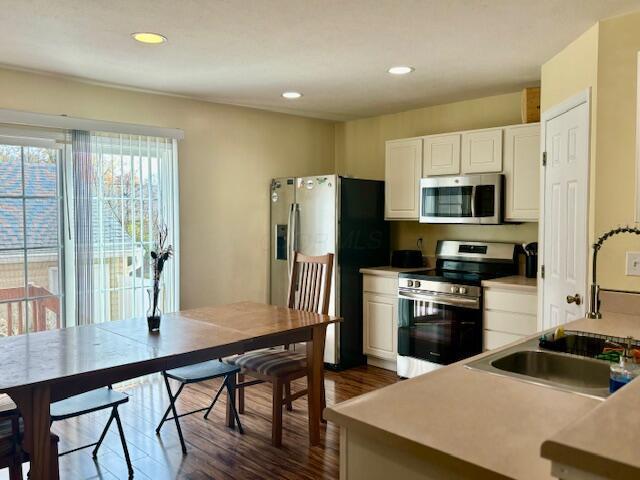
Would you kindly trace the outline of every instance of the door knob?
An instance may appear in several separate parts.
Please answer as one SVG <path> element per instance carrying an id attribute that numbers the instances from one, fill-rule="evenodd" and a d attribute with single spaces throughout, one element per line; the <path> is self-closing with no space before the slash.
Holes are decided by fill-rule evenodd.
<path id="1" fill-rule="evenodd" d="M 574 296 L 568 295 L 566 298 L 567 303 L 570 304 L 574 303 L 579 306 L 580 304 L 581 306 L 582 300 L 580 294 L 576 293 Z"/>

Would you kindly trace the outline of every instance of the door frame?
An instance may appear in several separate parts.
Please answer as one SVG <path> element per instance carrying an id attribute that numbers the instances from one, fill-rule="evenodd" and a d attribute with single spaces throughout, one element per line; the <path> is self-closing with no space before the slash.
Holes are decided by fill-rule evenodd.
<path id="1" fill-rule="evenodd" d="M 582 104 L 587 104 L 587 155 L 586 210 L 587 214 L 586 231 L 587 244 L 589 243 L 589 231 L 590 223 L 589 219 L 591 168 L 591 87 L 589 87 L 555 105 L 542 113 L 540 124 L 541 128 L 540 169 L 540 205 L 538 239 L 539 249 L 537 278 L 538 282 L 538 304 L 537 317 L 538 331 L 545 330 L 543 319 L 544 309 L 544 280 L 541 274 L 541 268 L 544 264 L 545 212 L 545 200 L 546 172 L 543 160 L 546 144 L 546 123 Z M 590 270 L 589 269 L 590 249 L 587 245 L 587 255 L 584 260 L 585 264 L 585 298 L 588 294 L 588 290 Z"/>

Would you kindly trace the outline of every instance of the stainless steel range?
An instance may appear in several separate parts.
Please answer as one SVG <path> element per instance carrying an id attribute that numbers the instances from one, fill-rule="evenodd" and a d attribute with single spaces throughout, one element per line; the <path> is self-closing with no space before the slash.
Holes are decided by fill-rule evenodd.
<path id="1" fill-rule="evenodd" d="M 399 274 L 399 305 L 397 374 L 403 377 L 412 377 L 482 352 L 482 280 L 517 274 L 518 270 L 518 252 L 516 244 L 475 242 L 439 241 L 436 250 L 436 269 Z"/>

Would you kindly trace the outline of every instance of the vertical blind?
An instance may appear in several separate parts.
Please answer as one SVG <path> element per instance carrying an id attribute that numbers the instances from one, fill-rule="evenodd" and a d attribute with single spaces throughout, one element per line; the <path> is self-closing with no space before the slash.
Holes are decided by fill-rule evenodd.
<path id="1" fill-rule="evenodd" d="M 177 201 L 177 161 L 175 140 L 157 137 L 91 132 L 91 154 L 95 179 L 92 195 L 93 285 L 93 315 L 94 323 L 145 315 L 149 305 L 148 290 L 153 284 L 152 264 L 149 253 L 153 249 L 158 225 L 165 224 L 168 228 L 170 244 L 174 245 L 176 256 L 166 264 L 162 279 L 161 310 L 174 311 L 179 307 L 179 263 Z"/>
<path id="2" fill-rule="evenodd" d="M 166 264 L 162 279 L 161 308 L 163 312 L 179 309 L 179 240 L 177 154 L 177 139 L 142 135 L 73 131 L 67 135 L 60 131 L 39 131 L 33 136 L 33 130 L 0 127 L 0 337 L 73 325 L 102 322 L 145 315 L 149 305 L 147 290 L 153 285 L 152 265 L 149 254 L 153 247 L 158 225 L 166 224 L 170 242 L 174 247 L 174 257 Z"/>
<path id="3" fill-rule="evenodd" d="M 75 324 L 84 325 L 92 323 L 94 314 L 93 261 L 93 189 L 95 181 L 91 151 L 91 137 L 89 132 L 74 130 L 71 135 L 72 141 L 72 162 L 74 202 L 73 206 L 74 216 L 73 221 L 74 227 L 73 231 L 75 270 L 74 278 L 75 282 Z"/>

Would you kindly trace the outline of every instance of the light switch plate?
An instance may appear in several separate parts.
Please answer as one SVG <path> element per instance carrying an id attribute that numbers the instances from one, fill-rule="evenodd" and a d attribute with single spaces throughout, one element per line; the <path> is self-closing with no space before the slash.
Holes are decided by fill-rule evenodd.
<path id="1" fill-rule="evenodd" d="M 627 276 L 640 276 L 640 252 L 626 252 L 626 267 L 625 272 Z"/>

